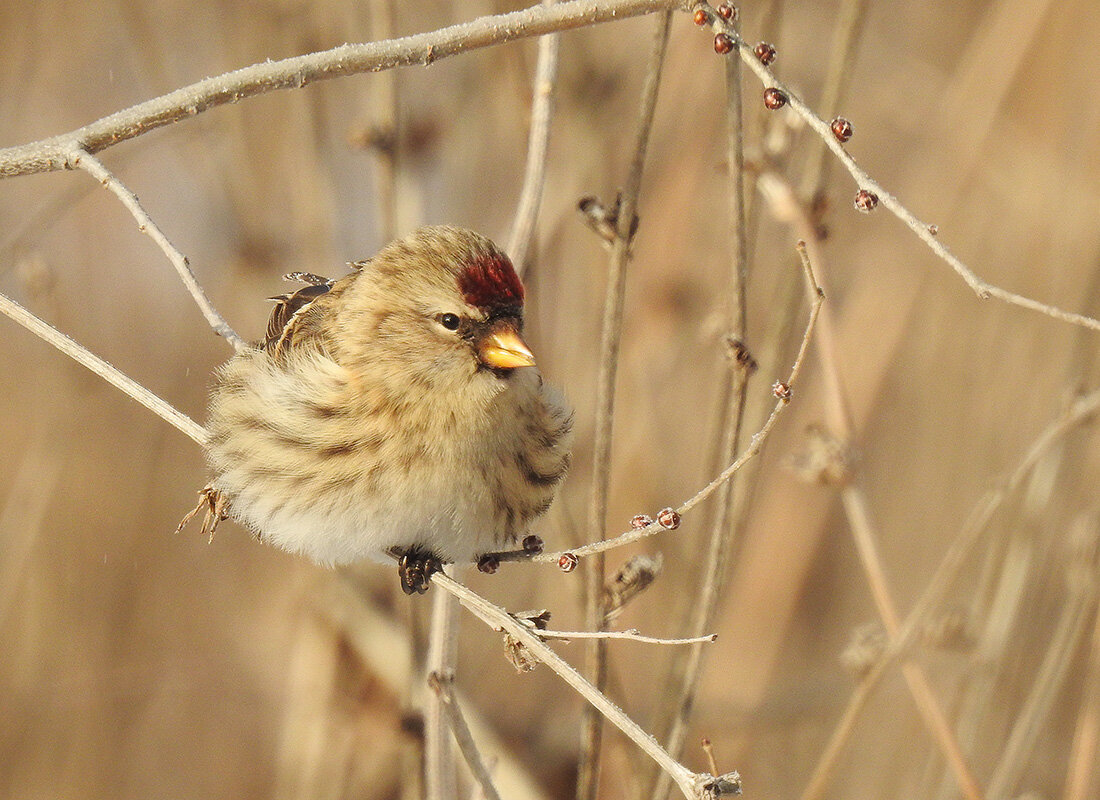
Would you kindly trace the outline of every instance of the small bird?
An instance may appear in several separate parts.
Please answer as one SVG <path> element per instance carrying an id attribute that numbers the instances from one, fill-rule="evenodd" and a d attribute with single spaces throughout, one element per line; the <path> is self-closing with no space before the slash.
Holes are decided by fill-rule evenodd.
<path id="1" fill-rule="evenodd" d="M 443 563 L 475 561 L 517 540 L 549 507 L 569 466 L 572 413 L 559 394 L 544 382 L 522 337 L 524 289 L 508 257 L 485 236 L 456 227 L 436 226 L 421 229 L 389 245 L 336 281 L 301 272 L 286 276 L 308 284 L 296 292 L 277 297 L 264 340 L 238 353 L 217 372 L 209 403 L 207 456 L 214 478 L 181 526 L 205 509 L 204 532 L 211 534 L 221 519 L 232 518 L 251 528 L 261 539 L 327 566 L 396 557 L 403 591 L 422 594 Z"/>

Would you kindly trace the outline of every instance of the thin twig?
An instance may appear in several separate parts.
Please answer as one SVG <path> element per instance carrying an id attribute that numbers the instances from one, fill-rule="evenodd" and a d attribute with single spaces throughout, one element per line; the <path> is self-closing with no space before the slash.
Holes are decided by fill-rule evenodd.
<path id="1" fill-rule="evenodd" d="M 110 364 L 51 326 L 5 295 L 0 294 L 0 311 L 41 339 L 72 358 L 182 432 L 201 446 L 205 446 L 208 436 L 203 427 L 127 376 Z"/>
<path id="2" fill-rule="evenodd" d="M 886 649 L 862 681 L 850 700 L 841 721 L 831 737 L 800 800 L 821 800 L 838 763 L 841 752 L 854 727 L 854 722 L 886 669 L 901 654 L 906 652 L 932 610 L 940 603 L 947 590 L 954 582 L 969 555 L 999 508 L 1020 486 L 1037 463 L 1053 445 L 1100 410 L 1100 389 L 1075 401 L 1063 415 L 1049 425 L 1032 444 L 1015 469 L 979 500 L 958 533 L 953 539 L 931 579 Z"/>
<path id="3" fill-rule="evenodd" d="M 525 270 L 534 236 L 545 182 L 548 150 L 554 105 L 554 95 L 558 64 L 560 34 L 554 33 L 539 38 L 537 64 L 535 74 L 527 157 L 524 180 L 506 250 L 521 277 Z M 543 0 L 544 5 L 553 5 L 556 0 Z"/>
<path id="4" fill-rule="evenodd" d="M 454 755 L 448 730 L 446 702 L 440 692 L 428 693 L 425 711 L 425 785 L 426 797 L 430 800 L 458 800 Z M 426 669 L 428 676 L 454 676 L 457 651 L 458 605 L 453 595 L 441 592 L 433 596 Z"/>
<path id="5" fill-rule="evenodd" d="M 539 660 L 557 674 L 610 722 L 616 726 L 644 752 L 672 775 L 674 781 L 689 800 L 700 797 L 696 788 L 700 778 L 711 777 L 697 775 L 671 757 L 653 738 L 545 643 L 540 640 L 537 634 L 508 613 L 442 573 L 436 573 L 431 580 L 437 587 L 458 597 L 459 601 L 476 616 L 495 629 L 501 629 L 520 642 Z"/>
<path id="6" fill-rule="evenodd" d="M 777 78 L 769 67 L 763 64 L 753 51 L 753 47 L 744 41 L 733 26 L 712 12 L 710 16 L 713 28 L 730 36 L 742 61 L 751 68 L 766 87 L 778 89 L 786 96 L 788 104 L 825 143 L 851 175 L 860 189 L 865 189 L 876 195 L 880 204 L 888 209 L 918 236 L 930 249 L 953 269 L 981 299 L 993 298 L 1041 313 L 1064 322 L 1100 331 L 1100 320 L 1085 315 L 1067 311 L 1006 290 L 983 280 L 937 238 L 938 228 L 920 220 L 893 195 L 861 168 L 833 134 L 829 124 L 820 117 L 789 87 Z M 695 7 L 703 7 L 706 3 L 697 3 Z"/>
<path id="7" fill-rule="evenodd" d="M 316 81 L 357 73 L 376 72 L 402 66 L 427 65 L 445 57 L 521 39 L 685 6 L 684 0 L 572 0 L 552 6 L 540 6 L 505 14 L 484 17 L 431 32 L 374 43 L 346 44 L 329 50 L 254 65 L 206 79 L 116 113 L 65 134 L 14 147 L 0 149 L 0 178 L 69 168 L 71 153 L 77 148 L 93 153 L 160 127 L 223 105 L 275 90 L 302 87 Z"/>
<path id="8" fill-rule="evenodd" d="M 501 800 L 464 717 L 453 688 L 454 674 L 443 674 L 432 672 L 429 676 L 429 685 L 440 698 L 441 706 L 457 745 L 486 800 Z M 454 603 L 454 596 L 447 594 L 449 601 Z"/>
<path id="9" fill-rule="evenodd" d="M 680 645 L 701 644 L 714 642 L 717 638 L 717 634 L 708 634 L 699 636 L 680 638 L 662 638 L 643 635 L 636 629 L 629 629 L 618 631 L 571 631 L 537 630 L 536 635 L 543 639 L 617 639 L 664 645 Z"/>
<path id="10" fill-rule="evenodd" d="M 758 455 L 784 409 L 789 403 L 789 399 L 780 399 L 761 428 L 753 435 L 746 449 L 714 479 L 676 509 L 679 514 L 684 514 L 707 499 L 749 461 Z M 592 543 L 567 551 L 545 553 L 532 557 L 531 561 L 557 563 L 565 556 L 584 557 L 604 552 L 657 534 L 666 530 L 660 523 L 655 522 L 639 529 L 632 529 L 613 537 Z M 807 324 L 798 353 L 788 377 L 782 384 L 793 391 L 803 366 L 824 297 L 818 289 L 814 295 Z M 812 280 L 812 272 L 808 279 Z"/>
<path id="11" fill-rule="evenodd" d="M 989 796 L 994 798 L 1013 797 L 1031 762 L 1031 755 L 1037 743 L 1047 730 L 1050 713 L 1059 693 L 1064 690 L 1065 680 L 1074 663 L 1074 655 L 1092 620 L 1096 605 L 1096 518 L 1085 513 L 1074 522 L 1076 529 L 1068 537 L 1078 551 L 1071 554 L 1065 569 L 1067 596 L 1062 604 L 1059 617 L 1025 701 L 1014 719 L 1011 732 L 989 781 Z"/>
<path id="12" fill-rule="evenodd" d="M 592 482 L 587 522 L 588 540 L 602 537 L 605 523 L 611 467 L 610 463 L 616 383 L 626 279 L 626 265 L 630 255 L 639 193 L 671 23 L 672 11 L 667 11 L 659 18 L 647 64 L 631 162 L 619 201 L 616 233 L 609 264 L 598 364 Z M 577 784 L 576 800 L 590 800 L 595 796 L 598 780 L 601 744 L 602 719 L 587 707 L 582 719 L 582 739 Z M 586 565 L 586 626 L 593 630 L 603 628 L 606 616 L 603 600 L 604 563 L 602 555 Z M 606 669 L 605 641 L 595 640 L 589 650 L 589 673 L 598 689 L 604 687 Z"/>
<path id="13" fill-rule="evenodd" d="M 149 236 L 167 256 L 187 290 L 192 297 L 214 332 L 227 340 L 238 353 L 247 347 L 247 343 L 237 335 L 216 310 L 206 295 L 191 269 L 187 258 L 174 246 L 142 207 L 136 195 L 122 184 L 95 156 L 81 149 L 74 149 L 70 155 L 70 167 L 84 169 L 117 197 L 137 221 L 139 230 Z"/>
<path id="14" fill-rule="evenodd" d="M 726 331 L 732 349 L 723 376 L 719 426 L 722 436 L 715 471 L 735 458 L 741 446 L 749 379 L 753 370 L 747 348 L 747 287 L 748 275 L 745 203 L 741 68 L 738 59 L 726 59 L 725 64 L 728 183 L 728 236 L 730 241 Z M 731 479 L 717 495 L 709 538 L 702 559 L 703 573 L 688 629 L 688 636 L 698 636 L 712 627 L 738 526 L 742 521 L 745 492 Z M 674 683 L 667 691 L 671 716 L 665 743 L 670 753 L 679 758 L 682 752 L 702 670 L 704 651 L 703 647 L 693 647 L 673 668 Z M 664 798 L 668 793 L 668 773 L 660 773 L 651 797 Z"/>

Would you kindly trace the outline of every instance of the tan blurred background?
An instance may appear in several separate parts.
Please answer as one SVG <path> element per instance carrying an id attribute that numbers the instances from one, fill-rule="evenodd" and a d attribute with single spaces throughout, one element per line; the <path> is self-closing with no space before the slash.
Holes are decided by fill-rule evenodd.
<path id="1" fill-rule="evenodd" d="M 171 535 L 206 476 L 194 443 L 12 323 L 1 320 L 0 483 L 0 796 L 7 798 L 397 797 L 415 750 L 402 667 L 426 600 L 398 595 L 392 567 L 363 567 L 368 604 L 357 610 L 333 574 L 259 544 L 230 524 L 210 546 L 194 531 Z M 364 130 L 385 123 L 395 89 L 402 138 L 396 228 L 451 221 L 505 241 L 522 177 L 535 42 L 520 42 L 393 73 L 342 78 L 221 107 L 101 154 L 187 257 L 218 308 L 246 338 L 259 336 L 282 273 L 303 269 L 331 275 L 385 243 L 383 159 L 359 145 Z M 1091 0 L 870 3 L 842 109 L 857 131 L 848 149 L 986 280 L 1071 310 L 1100 316 L 1100 6 Z M 839 372 L 854 418 L 858 482 L 867 494 L 892 593 L 905 614 L 974 506 L 1080 390 L 1096 388 L 1098 334 L 976 296 L 888 213 L 855 214 L 851 179 L 832 167 L 821 277 L 834 318 Z M 856 683 L 839 658 L 856 628 L 877 618 L 834 487 L 803 483 L 786 466 L 824 415 L 818 353 L 812 349 L 807 376 L 760 461 L 747 525 L 722 600 L 684 760 L 706 770 L 698 739 L 711 738 L 722 770 L 740 769 L 752 799 L 799 797 Z M 640 205 L 641 225 L 628 283 L 608 534 L 623 530 L 632 515 L 683 502 L 709 479 L 724 350 L 721 341 L 727 242 L 722 70 L 707 33 L 676 15 Z M 1042 480 L 1006 503 L 940 609 L 963 620 L 963 647 L 916 650 L 946 712 L 978 733 L 964 742 L 979 780 L 989 782 L 1061 625 L 1077 632 L 1053 666 L 1061 669 L 1022 771 L 1003 796 L 1063 797 L 1076 735 L 1096 715 L 1094 555 L 1100 449 L 1086 426 L 1043 461 Z M 13 2 L 0 6 L 0 146 L 64 133 L 109 113 L 231 68 L 388 35 L 381 5 L 366 2 Z M 0 288 L 187 413 L 201 420 L 208 377 L 230 350 L 211 334 L 165 260 L 118 202 L 84 173 L 55 173 L 0 182 Z M 566 34 L 536 264 L 528 275 L 532 340 L 545 372 L 578 406 L 576 469 L 540 533 L 556 548 L 580 537 L 590 477 L 595 363 L 607 255 L 574 210 L 581 195 L 612 196 L 624 180 L 651 20 L 632 20 Z M 464 618 L 457 684 L 502 743 L 489 751 L 555 798 L 572 797 L 581 702 L 544 668 L 519 676 L 504 659 L 498 636 Z M 839 763 L 829 798 L 956 796 L 895 667 L 873 694 Z M 761 366 L 750 387 L 749 429 L 757 428 L 794 353 L 790 338 L 778 342 L 797 235 L 760 201 L 752 241 L 748 342 Z M 839 5 L 791 0 L 742 6 L 744 36 L 776 43 L 778 73 L 817 105 Z M 670 533 L 630 551 L 664 554 L 665 572 L 617 623 L 672 637 L 687 629 L 709 516 L 705 506 Z M 580 577 L 544 567 L 506 565 L 496 576 L 471 576 L 471 585 L 511 609 L 549 607 L 559 628 L 581 626 Z M 613 642 L 610 693 L 646 728 L 658 727 L 673 650 Z M 801 185 L 810 143 L 785 112 L 763 118 L 758 82 L 746 77 L 749 157 Z M 417 33 L 521 4 L 462 1 L 397 4 L 395 34 Z M 651 770 L 630 744 L 609 733 L 601 798 L 638 797 Z M 973 641 L 1001 630 L 994 656 L 978 658 Z M 576 643 L 557 648 L 575 662 L 583 653 Z"/>

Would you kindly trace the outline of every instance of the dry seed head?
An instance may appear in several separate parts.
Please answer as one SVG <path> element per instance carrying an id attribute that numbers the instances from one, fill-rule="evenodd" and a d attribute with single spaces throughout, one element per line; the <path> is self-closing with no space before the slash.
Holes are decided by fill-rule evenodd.
<path id="1" fill-rule="evenodd" d="M 769 66 L 775 61 L 777 54 L 775 47 L 769 43 L 761 41 L 754 47 L 754 53 L 763 65 Z"/>
<path id="2" fill-rule="evenodd" d="M 877 207 L 879 200 L 878 196 L 874 193 L 866 189 L 860 189 L 857 193 L 854 200 L 854 205 L 857 210 L 863 213 L 870 213 Z"/>
<path id="3" fill-rule="evenodd" d="M 841 143 L 845 143 L 850 140 L 854 132 L 852 125 L 848 120 L 842 117 L 836 117 L 831 122 L 830 127 L 835 138 Z"/>
<path id="4" fill-rule="evenodd" d="M 787 104 L 788 100 L 786 94 L 779 89 L 774 87 L 769 87 L 764 90 L 763 97 L 765 106 L 770 110 L 778 110 Z"/>
<path id="5" fill-rule="evenodd" d="M 791 399 L 792 395 L 791 387 L 787 383 L 780 381 L 776 381 L 773 385 L 772 389 L 775 397 L 787 403 Z"/>

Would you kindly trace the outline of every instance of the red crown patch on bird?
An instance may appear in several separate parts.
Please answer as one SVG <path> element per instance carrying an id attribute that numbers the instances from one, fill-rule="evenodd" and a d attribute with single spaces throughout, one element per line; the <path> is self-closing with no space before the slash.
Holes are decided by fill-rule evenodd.
<path id="1" fill-rule="evenodd" d="M 468 264 L 458 277 L 458 284 L 465 301 L 472 306 L 484 309 L 519 306 L 524 303 L 524 288 L 509 259 L 504 254 L 498 254 L 480 256 Z"/>

